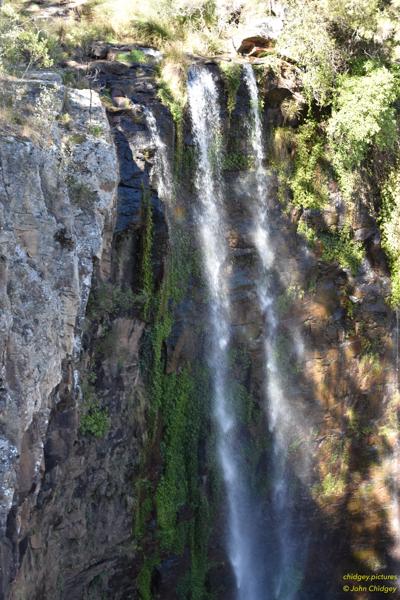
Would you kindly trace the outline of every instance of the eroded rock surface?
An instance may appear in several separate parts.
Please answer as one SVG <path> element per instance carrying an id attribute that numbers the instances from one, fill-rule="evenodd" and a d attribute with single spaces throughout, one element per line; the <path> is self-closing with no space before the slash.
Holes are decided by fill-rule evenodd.
<path id="1" fill-rule="evenodd" d="M 112 222 L 117 173 L 116 153 L 109 134 L 108 123 L 98 95 L 87 90 L 68 90 L 46 76 L 26 81 L 12 81 L 7 89 L 13 103 L 13 109 L 23 120 L 28 109 L 29 117 L 14 134 L 12 125 L 7 127 L 0 140 L 0 178 L 1 318 L 0 342 L 1 352 L 1 445 L 3 449 L 0 467 L 0 532 L 3 539 L 8 521 L 8 537 L 2 544 L 3 566 L 3 592 L 8 586 L 5 564 L 17 561 L 18 551 L 13 545 L 15 530 L 20 537 L 24 527 L 24 512 L 30 509 L 24 504 L 33 502 L 40 490 L 40 482 L 44 467 L 43 448 L 50 413 L 59 401 L 58 389 L 63 373 L 80 346 L 81 328 L 91 284 L 94 260 L 99 259 L 102 253 L 104 228 Z"/>

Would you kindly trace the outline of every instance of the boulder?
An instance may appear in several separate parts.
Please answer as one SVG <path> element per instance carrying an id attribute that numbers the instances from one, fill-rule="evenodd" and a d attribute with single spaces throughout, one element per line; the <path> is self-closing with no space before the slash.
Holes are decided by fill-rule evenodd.
<path id="1" fill-rule="evenodd" d="M 266 18 L 262 21 L 247 26 L 240 30 L 233 41 L 234 46 L 239 54 L 246 54 L 256 57 L 272 48 L 275 44 L 277 38 L 282 30 L 283 22 L 281 18 L 274 16 Z"/>

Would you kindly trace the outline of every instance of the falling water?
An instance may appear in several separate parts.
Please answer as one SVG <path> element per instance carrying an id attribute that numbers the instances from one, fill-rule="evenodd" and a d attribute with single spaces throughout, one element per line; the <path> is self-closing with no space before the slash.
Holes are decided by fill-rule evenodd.
<path id="1" fill-rule="evenodd" d="M 217 88 L 212 74 L 205 67 L 193 67 L 189 73 L 188 96 L 194 138 L 197 149 L 198 157 L 195 181 L 198 199 L 196 222 L 210 298 L 209 311 L 211 342 L 209 363 L 213 380 L 213 392 L 214 414 L 217 430 L 217 441 L 219 460 L 226 489 L 228 509 L 228 553 L 236 580 L 238 600 L 259 600 L 263 597 L 257 569 L 257 561 L 255 545 L 256 525 L 243 468 L 241 462 L 237 423 L 228 381 L 228 353 L 230 342 L 230 302 L 228 293 L 229 273 L 223 187 L 221 183 L 221 127 Z"/>
<path id="2" fill-rule="evenodd" d="M 400 450 L 399 427 L 399 415 L 396 409 L 396 420 L 397 428 L 392 457 L 391 459 L 392 483 L 390 510 L 391 516 L 391 526 L 393 538 L 393 545 L 392 554 L 398 563 L 400 562 L 400 475 Z M 394 397 L 397 402 L 400 396 L 399 375 L 399 310 L 396 309 L 395 344 L 395 372 Z M 400 585 L 400 576 L 397 580 L 398 585 Z"/>
<path id="3" fill-rule="evenodd" d="M 153 143 L 156 149 L 155 160 L 155 172 L 157 179 L 157 187 L 160 197 L 164 200 L 173 198 L 173 180 L 167 146 L 161 137 L 154 114 L 149 108 L 144 108 L 144 113 Z"/>
<path id="4" fill-rule="evenodd" d="M 272 471 L 273 483 L 272 502 L 275 524 L 276 550 L 273 572 L 270 576 L 273 583 L 273 598 L 284 598 L 290 600 L 295 597 L 296 591 L 295 579 L 298 573 L 296 554 L 298 550 L 294 541 L 291 491 L 289 485 L 289 476 L 287 456 L 294 425 L 293 419 L 277 357 L 277 348 L 279 321 L 275 305 L 274 291 L 276 274 L 272 271 L 278 271 L 275 264 L 275 251 L 272 237 L 268 204 L 268 177 L 264 166 L 265 156 L 263 141 L 263 129 L 259 106 L 258 90 L 253 70 L 250 64 L 245 64 L 244 69 L 244 78 L 249 92 L 250 102 L 250 141 L 255 163 L 256 200 L 253 210 L 253 241 L 259 258 L 261 269 L 256 285 L 260 309 L 265 318 L 264 345 L 266 371 L 265 375 L 267 407 L 269 426 L 273 439 L 273 458 Z M 297 354 L 304 351 L 302 342 L 297 331 L 293 338 L 293 344 Z"/>

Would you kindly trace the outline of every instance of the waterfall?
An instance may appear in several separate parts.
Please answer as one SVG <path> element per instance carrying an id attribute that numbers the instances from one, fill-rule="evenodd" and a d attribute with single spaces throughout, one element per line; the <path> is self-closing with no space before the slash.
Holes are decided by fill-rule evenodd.
<path id="1" fill-rule="evenodd" d="M 269 195 L 267 171 L 264 166 L 265 158 L 262 121 L 260 111 L 257 84 L 251 64 L 244 64 L 244 78 L 250 98 L 249 140 L 254 161 L 254 173 L 256 192 L 256 200 L 253 207 L 253 229 L 252 236 L 260 264 L 260 274 L 256 283 L 256 287 L 260 310 L 264 317 L 265 393 L 269 427 L 273 439 L 272 474 L 272 496 L 271 500 L 274 524 L 275 556 L 269 577 L 273 590 L 273 595 L 262 598 L 282 598 L 290 600 L 296 597 L 298 580 L 300 572 L 297 555 L 301 548 L 297 547 L 293 528 L 294 518 L 292 507 L 293 502 L 288 461 L 288 450 L 298 424 L 293 414 L 296 410 L 288 402 L 286 383 L 281 372 L 278 356 L 279 319 L 275 304 L 276 284 L 280 279 L 279 271 L 282 267 L 276 260 L 268 203 Z M 292 344 L 297 356 L 304 352 L 304 346 L 298 331 L 292 331 Z"/>
<path id="2" fill-rule="evenodd" d="M 174 195 L 173 190 L 173 180 L 167 146 L 161 138 L 155 117 L 151 109 L 144 107 L 144 113 L 147 125 L 149 129 L 152 141 L 156 149 L 155 160 L 155 174 L 157 178 L 157 187 L 160 197 L 164 200 L 168 199 L 172 200 Z"/>
<path id="3" fill-rule="evenodd" d="M 213 384 L 213 410 L 217 433 L 217 450 L 227 498 L 228 555 L 235 575 L 238 600 L 262 600 L 263 594 L 257 565 L 256 530 L 258 525 L 249 494 L 249 488 L 245 476 L 245 468 L 241 463 L 237 421 L 228 379 L 228 354 L 231 336 L 230 327 L 229 270 L 228 251 L 226 239 L 226 224 L 221 162 L 221 143 L 222 131 L 217 88 L 212 74 L 204 67 L 195 67 L 189 71 L 188 98 L 194 139 L 197 151 L 197 165 L 195 179 L 198 203 L 195 218 L 209 295 L 209 311 L 210 341 L 209 362 Z"/>
<path id="4" fill-rule="evenodd" d="M 396 411 L 396 420 L 397 428 L 391 460 L 392 483 L 390 507 L 390 522 L 393 538 L 393 545 L 392 554 L 397 561 L 400 562 L 400 475 L 400 445 L 399 422 L 399 416 Z M 395 340 L 395 378 L 393 396 L 398 399 L 400 395 L 399 378 L 399 309 L 396 309 Z M 400 576 L 397 580 L 397 584 L 400 585 Z"/>

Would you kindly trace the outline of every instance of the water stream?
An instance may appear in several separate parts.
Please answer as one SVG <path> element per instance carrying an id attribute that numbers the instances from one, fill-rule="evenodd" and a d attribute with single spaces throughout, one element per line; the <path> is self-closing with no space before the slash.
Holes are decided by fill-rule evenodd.
<path id="1" fill-rule="evenodd" d="M 231 339 L 230 322 L 229 276 L 230 269 L 226 236 L 226 225 L 224 189 L 222 182 L 221 153 L 222 128 L 217 87 L 212 73 L 203 67 L 193 67 L 189 73 L 188 97 L 193 133 L 197 151 L 197 164 L 195 180 L 198 202 L 196 222 L 209 295 L 209 321 L 211 338 L 210 342 L 209 363 L 213 380 L 213 409 L 217 432 L 218 455 L 227 497 L 227 545 L 229 558 L 235 575 L 238 600 L 261 600 L 262 595 L 257 556 L 257 524 L 241 457 L 240 441 L 238 437 L 238 425 L 228 378 L 228 353 Z"/>
<path id="2" fill-rule="evenodd" d="M 160 197 L 164 200 L 168 199 L 172 200 L 173 196 L 173 178 L 168 153 L 168 149 L 160 134 L 155 117 L 151 109 L 144 107 L 145 118 L 150 132 L 151 138 L 156 150 L 155 157 L 155 174 L 157 178 L 157 187 Z"/>
<path id="3" fill-rule="evenodd" d="M 252 497 L 250 481 L 252 473 L 248 473 L 243 443 L 240 437 L 240 418 L 235 413 L 235 404 L 229 374 L 229 353 L 232 346 L 231 323 L 231 306 L 229 292 L 232 270 L 227 239 L 228 225 L 226 212 L 227 196 L 224 188 L 222 167 L 223 135 L 218 88 L 212 72 L 204 66 L 194 66 L 189 70 L 188 85 L 188 103 L 196 152 L 195 185 L 197 200 L 195 211 L 195 224 L 202 257 L 204 277 L 207 284 L 210 334 L 208 354 L 213 387 L 213 413 L 217 434 L 217 451 L 227 499 L 226 529 L 227 533 L 226 545 L 237 588 L 236 600 L 295 600 L 297 591 L 296 580 L 298 546 L 293 529 L 293 496 L 289 485 L 288 448 L 298 418 L 292 416 L 284 377 L 281 373 L 277 350 L 280 323 L 276 305 L 276 285 L 279 275 L 268 206 L 269 194 L 268 176 L 265 166 L 264 134 L 256 81 L 251 65 L 245 64 L 244 79 L 250 99 L 249 138 L 250 151 L 254 158 L 254 172 L 255 197 L 252 210 L 252 238 L 260 266 L 259 275 L 255 283 L 259 307 L 265 323 L 263 338 L 265 369 L 265 396 L 270 433 L 273 441 L 270 472 L 265 475 L 271 482 L 270 515 L 263 520 L 260 510 L 261 500 Z M 172 199 L 173 187 L 167 146 L 162 139 L 153 113 L 146 108 L 146 119 L 156 151 L 155 170 L 160 196 Z M 298 355 L 304 352 L 303 343 L 297 331 L 293 331 L 293 344 Z"/>
<path id="4" fill-rule="evenodd" d="M 255 167 L 254 172 L 257 193 L 253 209 L 253 227 L 252 236 L 261 268 L 256 287 L 260 310 L 265 319 L 264 344 L 265 376 L 265 395 L 269 427 L 273 442 L 273 455 L 271 464 L 272 490 L 272 508 L 274 519 L 274 531 L 275 545 L 272 571 L 268 577 L 273 585 L 273 594 L 262 598 L 282 598 L 290 600 L 296 597 L 296 581 L 299 573 L 296 556 L 298 551 L 293 530 L 292 497 L 288 464 L 288 453 L 294 425 L 292 414 L 293 407 L 289 404 L 285 383 L 286 374 L 282 374 L 278 358 L 279 315 L 276 309 L 276 281 L 281 267 L 278 263 L 274 246 L 268 203 L 269 199 L 268 175 L 264 165 L 265 157 L 263 127 L 256 79 L 251 64 L 244 64 L 244 78 L 248 91 L 250 100 L 249 139 Z M 298 335 L 292 344 L 297 347 L 300 353 L 304 349 Z"/>

